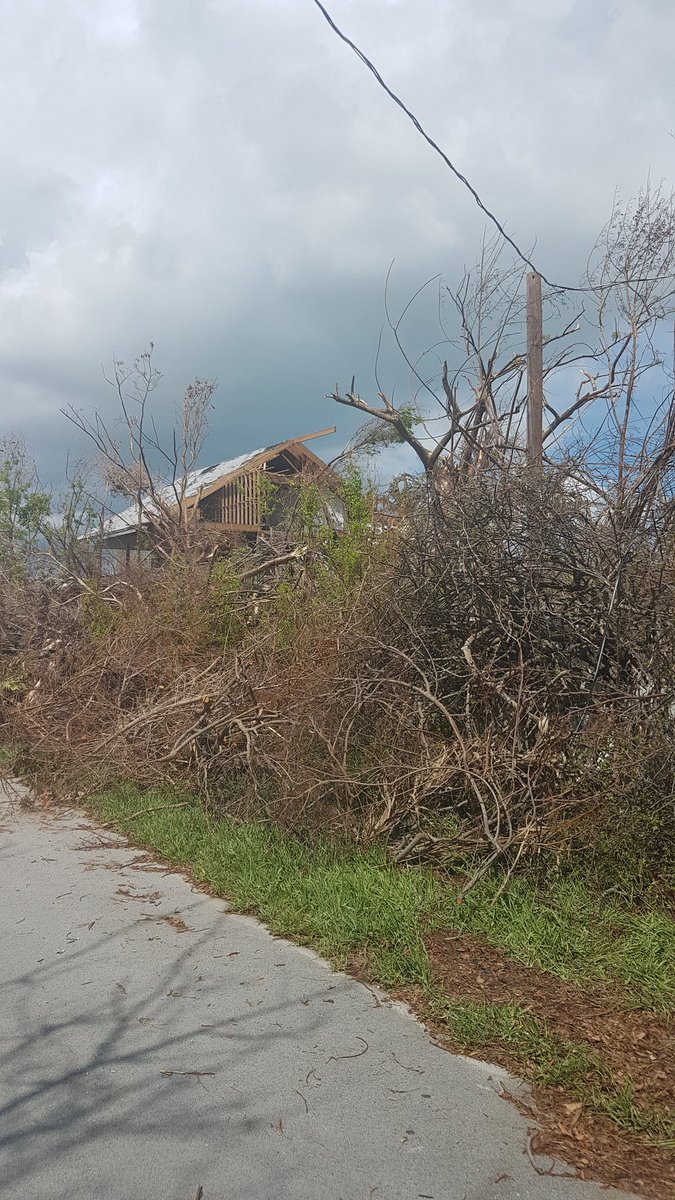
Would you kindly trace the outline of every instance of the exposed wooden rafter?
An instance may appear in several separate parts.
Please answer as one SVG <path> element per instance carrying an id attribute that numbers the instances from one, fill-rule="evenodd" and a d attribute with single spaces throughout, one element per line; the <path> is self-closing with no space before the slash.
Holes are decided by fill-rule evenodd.
<path id="1" fill-rule="evenodd" d="M 329 475 L 333 474 L 331 468 L 303 443 L 307 441 L 332 434 L 337 430 L 334 426 L 301 437 L 288 439 L 284 442 L 268 447 L 258 455 L 245 463 L 239 471 L 215 481 L 187 502 L 188 509 L 198 505 L 225 485 L 235 482 L 242 476 L 260 468 L 263 463 L 291 448 L 299 448 L 303 457 Z"/>

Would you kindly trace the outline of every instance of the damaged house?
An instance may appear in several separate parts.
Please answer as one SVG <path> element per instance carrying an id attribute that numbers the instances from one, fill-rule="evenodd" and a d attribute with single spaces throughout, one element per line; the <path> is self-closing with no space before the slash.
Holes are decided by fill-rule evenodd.
<path id="1" fill-rule="evenodd" d="M 337 530 L 342 528 L 344 519 L 339 476 L 305 444 L 311 440 L 335 432 L 331 428 L 258 449 L 190 473 L 176 485 L 165 485 L 153 493 L 143 493 L 135 504 L 105 521 L 101 533 L 104 560 L 108 569 L 118 570 L 138 559 L 160 562 L 167 518 L 193 528 L 201 544 L 211 549 L 247 546 L 253 548 L 262 542 L 268 547 L 282 551 L 289 543 L 301 485 L 315 485 L 321 502 L 319 520 Z"/>

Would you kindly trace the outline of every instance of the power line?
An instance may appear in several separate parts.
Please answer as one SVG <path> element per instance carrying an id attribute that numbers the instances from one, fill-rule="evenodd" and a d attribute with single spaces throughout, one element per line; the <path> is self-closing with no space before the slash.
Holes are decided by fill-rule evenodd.
<path id="1" fill-rule="evenodd" d="M 507 232 L 497 217 L 485 204 L 477 191 L 466 177 L 458 169 L 439 145 L 426 131 L 419 120 L 396 93 L 389 86 L 373 63 L 357 45 L 341 30 L 320 0 L 314 0 L 315 4 L 338 37 L 347 44 L 372 74 L 390 98 L 406 115 L 423 138 L 442 159 L 446 165 L 456 177 L 468 190 L 478 206 L 496 227 L 501 235 L 511 246 L 522 261 L 533 271 L 537 272 L 548 286 L 554 286 L 541 273 L 532 261 L 520 248 Z"/>
<path id="2" fill-rule="evenodd" d="M 419 119 L 386 82 L 374 64 L 349 36 L 343 32 L 320 0 L 312 0 L 338 38 L 346 44 L 373 75 L 378 83 L 394 103 L 404 112 L 420 135 L 439 156 L 457 179 L 469 192 L 480 209 L 512 248 L 523 263 L 540 276 L 543 282 L 552 289 L 559 292 L 590 293 L 613 290 L 618 284 L 600 284 L 587 286 L 559 284 L 552 281 L 545 276 L 506 231 L 503 224 L 498 218 L 485 204 L 477 191 L 465 175 L 458 169 L 445 152 L 423 127 Z M 643 283 L 661 282 L 670 276 L 656 276 L 628 280 L 631 286 Z"/>

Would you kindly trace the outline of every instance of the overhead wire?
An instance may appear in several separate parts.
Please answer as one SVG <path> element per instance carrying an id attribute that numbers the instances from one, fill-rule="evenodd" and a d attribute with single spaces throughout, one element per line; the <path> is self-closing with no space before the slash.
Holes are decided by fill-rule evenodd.
<path id="1" fill-rule="evenodd" d="M 380 86 L 390 98 L 404 113 L 427 144 L 434 150 L 457 179 L 469 192 L 479 208 L 496 228 L 501 236 L 514 251 L 520 260 L 541 278 L 544 284 L 556 292 L 590 293 L 613 290 L 617 285 L 616 281 L 610 284 L 572 285 L 555 282 L 546 276 L 506 230 L 504 224 L 484 202 L 476 189 L 424 127 L 419 119 L 383 78 L 382 74 L 370 59 L 348 35 L 339 27 L 322 0 L 312 0 L 330 27 L 340 40 L 348 46 L 374 77 Z M 628 280 L 631 286 L 640 283 L 662 282 L 665 277 L 656 276 Z"/>

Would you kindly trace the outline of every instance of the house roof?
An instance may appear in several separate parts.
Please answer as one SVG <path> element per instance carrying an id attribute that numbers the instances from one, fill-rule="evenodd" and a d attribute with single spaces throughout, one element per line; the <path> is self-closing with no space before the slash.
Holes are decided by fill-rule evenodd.
<path id="1" fill-rule="evenodd" d="M 184 499 L 189 500 L 201 499 L 237 476 L 258 460 L 262 461 L 294 446 L 302 445 L 309 440 L 336 431 L 332 428 L 257 449 L 228 460 L 190 472 L 185 480 Z M 108 518 L 103 527 L 103 534 L 106 539 L 112 539 L 135 531 L 139 524 L 138 505 L 133 505 Z M 149 497 L 144 497 L 140 525 L 146 526 L 157 507 Z M 171 484 L 156 490 L 160 501 L 170 505 L 175 503 L 175 490 Z M 323 461 L 312 455 L 318 464 Z"/>

